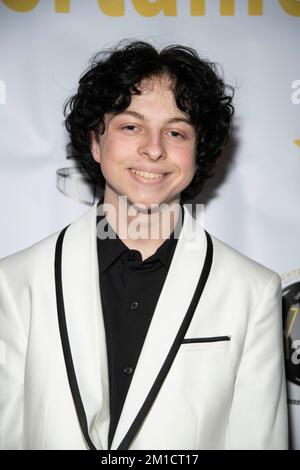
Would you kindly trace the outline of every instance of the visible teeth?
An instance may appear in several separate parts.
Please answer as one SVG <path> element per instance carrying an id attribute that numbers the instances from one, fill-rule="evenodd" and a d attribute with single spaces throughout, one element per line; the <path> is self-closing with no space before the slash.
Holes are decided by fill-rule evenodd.
<path id="1" fill-rule="evenodd" d="M 138 171 L 140 170 L 131 169 L 131 171 L 140 176 L 151 179 L 155 179 L 160 178 L 164 176 L 164 174 L 162 174 L 146 172 Z"/>

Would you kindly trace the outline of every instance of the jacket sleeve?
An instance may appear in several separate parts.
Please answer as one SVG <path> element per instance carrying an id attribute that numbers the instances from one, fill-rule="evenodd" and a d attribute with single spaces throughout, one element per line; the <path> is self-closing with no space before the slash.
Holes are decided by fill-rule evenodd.
<path id="1" fill-rule="evenodd" d="M 16 305 L 16 297 L 11 293 L 0 264 L 0 449 L 7 450 L 12 450 L 21 449 L 23 445 L 22 441 L 24 389 L 24 378 L 25 368 L 26 346 L 27 342 L 25 332 L 24 324 Z"/>
<path id="2" fill-rule="evenodd" d="M 282 310 L 282 294 L 280 278 L 275 272 L 268 279 L 267 284 L 254 310 L 250 312 L 244 348 L 236 377 L 233 399 L 227 427 L 226 444 L 226 449 L 250 449 L 281 450 L 288 449 L 288 435 L 286 386 L 283 353 Z"/>

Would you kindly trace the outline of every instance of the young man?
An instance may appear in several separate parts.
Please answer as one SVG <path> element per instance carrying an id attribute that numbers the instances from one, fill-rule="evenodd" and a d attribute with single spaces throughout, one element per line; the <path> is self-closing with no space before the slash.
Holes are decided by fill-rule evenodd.
<path id="1" fill-rule="evenodd" d="M 77 93 L 69 102 L 70 111 L 65 122 L 73 144 L 91 178 L 105 189 L 103 198 L 83 216 L 61 231 L 25 250 L 2 260 L 0 264 L 1 283 L 0 287 L 1 339 L 5 348 L 5 359 L 1 367 L 1 448 L 8 449 L 287 449 L 287 416 L 282 347 L 280 278 L 277 274 L 244 256 L 207 233 L 189 212 L 185 202 L 200 192 L 226 142 L 233 113 L 231 88 L 224 84 L 213 64 L 200 59 L 194 50 L 181 46 L 169 46 L 159 52 L 147 42 L 131 42 L 99 55 L 81 79 Z"/>

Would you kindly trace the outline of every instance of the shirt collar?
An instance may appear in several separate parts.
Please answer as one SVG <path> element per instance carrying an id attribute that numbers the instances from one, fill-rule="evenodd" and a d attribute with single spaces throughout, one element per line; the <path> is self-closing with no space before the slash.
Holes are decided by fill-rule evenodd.
<path id="1" fill-rule="evenodd" d="M 106 226 L 114 236 L 114 238 L 107 237 L 103 239 L 97 238 L 97 244 L 99 264 L 99 270 L 101 274 L 105 271 L 126 251 L 131 251 L 123 242 L 107 221 L 106 222 Z M 182 224 L 179 216 L 175 230 L 171 233 L 169 238 L 165 240 L 155 253 L 145 260 L 143 263 L 149 263 L 158 260 L 168 269 L 169 269 L 177 243 L 179 234 L 184 220 L 184 210 L 182 202 L 180 201 L 181 208 Z M 105 217 L 105 215 L 97 215 L 96 221 L 97 223 Z M 104 196 L 98 201 L 97 207 L 103 203 Z M 100 251 L 101 253 L 101 261 L 99 255 Z M 177 236 L 175 237 L 175 232 Z"/>

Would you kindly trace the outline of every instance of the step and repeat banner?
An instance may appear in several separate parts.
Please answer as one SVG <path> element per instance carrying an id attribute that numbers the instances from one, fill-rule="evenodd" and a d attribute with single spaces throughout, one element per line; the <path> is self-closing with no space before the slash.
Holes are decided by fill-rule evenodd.
<path id="1" fill-rule="evenodd" d="M 183 44 L 195 48 L 202 57 L 218 63 L 224 72 L 225 80 L 236 88 L 235 102 L 236 116 L 232 137 L 221 157 L 217 171 L 198 200 L 205 204 L 205 226 L 207 230 L 246 255 L 276 271 L 282 276 L 284 337 L 292 448 L 300 450 L 300 184 L 300 1 L 290 0 L 90 0 L 0 0 L 0 179 L 1 231 L 0 258 L 20 250 L 57 231 L 85 212 L 98 196 L 97 192 L 78 171 L 69 149 L 67 134 L 63 126 L 63 106 L 67 98 L 75 92 L 79 77 L 87 66 L 92 55 L 103 48 L 112 46 L 124 38 L 146 40 L 159 47 L 172 43 Z"/>

